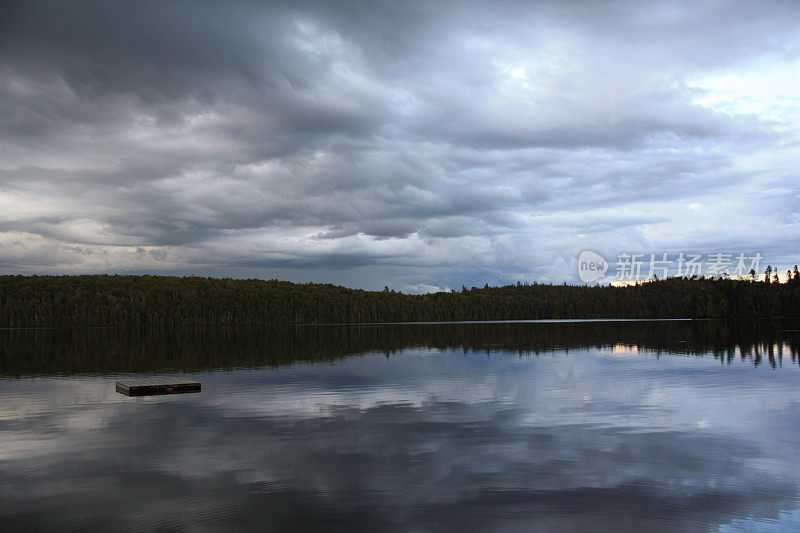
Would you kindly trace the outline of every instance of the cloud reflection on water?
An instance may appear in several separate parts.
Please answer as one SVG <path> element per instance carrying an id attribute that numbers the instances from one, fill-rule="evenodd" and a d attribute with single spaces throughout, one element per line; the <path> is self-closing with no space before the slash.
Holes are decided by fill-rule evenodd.
<path id="1" fill-rule="evenodd" d="M 739 361 L 721 367 L 714 359 L 655 357 L 648 352 L 620 359 L 595 348 L 523 358 L 503 350 L 492 355 L 448 349 L 433 355 L 423 348 L 408 348 L 389 358 L 377 353 L 323 364 L 197 374 L 205 385 L 202 394 L 141 399 L 113 395 L 113 377 L 0 380 L 5 399 L 0 409 L 0 496 L 5 527 L 52 528 L 98 526 L 104 529 L 203 528 L 386 530 L 437 529 L 590 529 L 713 529 L 736 518 L 776 518 L 798 506 L 800 470 L 796 463 L 798 424 L 797 366 L 774 370 Z M 40 408 L 23 408 L 32 399 Z"/>

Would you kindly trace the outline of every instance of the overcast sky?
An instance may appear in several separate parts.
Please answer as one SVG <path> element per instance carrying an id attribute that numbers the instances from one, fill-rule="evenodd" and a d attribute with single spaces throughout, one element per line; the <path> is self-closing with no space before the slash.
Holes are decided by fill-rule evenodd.
<path id="1" fill-rule="evenodd" d="M 0 8 L 0 273 L 166 273 L 320 281 L 372 289 L 385 286 L 406 291 L 525 281 L 577 282 L 577 256 L 588 248 L 612 261 L 621 253 L 762 253 L 765 263 L 787 267 L 800 261 L 800 2 L 612 2 L 451 3 L 103 2 L 3 2 Z"/>

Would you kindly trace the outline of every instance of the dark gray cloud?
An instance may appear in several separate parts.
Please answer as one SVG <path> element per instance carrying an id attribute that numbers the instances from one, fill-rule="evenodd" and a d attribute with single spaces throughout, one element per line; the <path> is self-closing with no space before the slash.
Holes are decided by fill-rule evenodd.
<path id="1" fill-rule="evenodd" d="M 353 284 L 353 278 L 336 273 L 358 264 L 370 271 L 355 277 L 364 287 L 459 286 L 463 281 L 574 280 L 575 257 L 587 246 L 612 256 L 623 251 L 661 252 L 691 249 L 761 251 L 772 263 L 797 262 L 800 201 L 796 184 L 798 96 L 796 80 L 800 50 L 796 26 L 800 9 L 790 1 L 738 5 L 709 1 L 688 6 L 671 3 L 375 3 L 139 2 L 3 3 L 0 68 L 0 268 L 22 272 L 151 271 L 226 273 L 304 279 L 312 270 L 327 280 Z M 398 276 L 385 265 L 414 267 L 415 273 Z"/>

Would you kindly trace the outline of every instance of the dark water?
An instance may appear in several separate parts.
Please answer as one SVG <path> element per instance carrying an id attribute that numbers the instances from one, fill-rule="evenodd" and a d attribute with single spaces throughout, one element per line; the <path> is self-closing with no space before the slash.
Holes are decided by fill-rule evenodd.
<path id="1" fill-rule="evenodd" d="M 192 331 L 128 331 L 112 329 L 0 330 L 0 530 L 100 530 L 577 531 L 800 531 L 800 324 L 796 322 L 731 321 L 671 321 L 294 327 Z M 129 398 L 114 392 L 115 379 L 154 374 L 195 378 L 204 384 L 200 394 Z"/>

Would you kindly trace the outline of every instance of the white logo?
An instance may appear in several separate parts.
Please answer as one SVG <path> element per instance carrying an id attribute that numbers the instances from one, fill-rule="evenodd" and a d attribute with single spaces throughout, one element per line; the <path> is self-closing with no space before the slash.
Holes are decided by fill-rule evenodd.
<path id="1" fill-rule="evenodd" d="M 578 259 L 578 273 L 582 282 L 589 283 L 603 278 L 608 268 L 608 262 L 601 256 L 595 252 L 586 250 L 581 253 Z"/>

